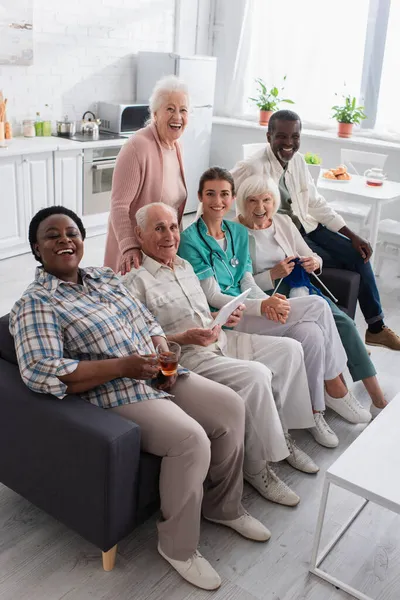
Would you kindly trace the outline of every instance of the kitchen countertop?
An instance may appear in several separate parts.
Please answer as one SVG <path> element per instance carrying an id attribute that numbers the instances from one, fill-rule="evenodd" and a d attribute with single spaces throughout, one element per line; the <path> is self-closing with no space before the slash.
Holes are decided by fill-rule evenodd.
<path id="1" fill-rule="evenodd" d="M 94 148 L 117 147 L 124 145 L 129 138 L 108 140 L 102 140 L 83 142 L 79 142 L 60 137 L 48 136 L 50 137 L 36 137 L 32 138 L 16 137 L 11 140 L 6 140 L 8 147 L 0 147 L 0 159 L 12 156 L 45 152 L 60 151 Z"/>

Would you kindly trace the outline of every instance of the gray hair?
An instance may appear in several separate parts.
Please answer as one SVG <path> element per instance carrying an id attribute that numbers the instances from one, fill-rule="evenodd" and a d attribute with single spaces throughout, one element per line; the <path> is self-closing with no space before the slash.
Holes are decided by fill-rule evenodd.
<path id="1" fill-rule="evenodd" d="M 280 197 L 279 189 L 277 185 L 271 177 L 256 175 L 252 175 L 243 181 L 239 186 L 236 197 L 236 214 L 244 216 L 245 214 L 245 206 L 246 202 L 249 197 L 269 193 L 272 195 L 274 203 L 274 215 L 278 210 L 281 202 Z"/>
<path id="2" fill-rule="evenodd" d="M 153 207 L 163 208 L 170 212 L 170 213 L 178 222 L 178 218 L 177 211 L 173 207 L 162 202 L 154 202 L 141 207 L 135 214 L 137 225 L 142 231 L 146 229 L 148 222 L 148 216 L 149 210 Z"/>
<path id="3" fill-rule="evenodd" d="M 149 100 L 149 107 L 151 122 L 154 121 L 154 114 L 159 110 L 163 103 L 166 96 L 173 92 L 180 92 L 186 95 L 188 107 L 189 107 L 190 101 L 188 88 L 185 82 L 174 75 L 169 75 L 161 78 L 155 85 Z"/>

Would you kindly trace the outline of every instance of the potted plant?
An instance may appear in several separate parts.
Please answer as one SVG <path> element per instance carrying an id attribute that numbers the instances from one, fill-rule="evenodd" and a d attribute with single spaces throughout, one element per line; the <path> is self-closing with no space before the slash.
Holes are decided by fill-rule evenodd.
<path id="1" fill-rule="evenodd" d="M 333 113 L 332 117 L 338 121 L 338 137 L 345 138 L 351 137 L 354 123 L 358 124 L 367 117 L 364 112 L 364 106 L 356 106 L 356 98 L 349 95 L 343 96 L 345 103 L 341 105 L 336 105 L 332 107 Z"/>
<path id="2" fill-rule="evenodd" d="M 276 87 L 272 87 L 269 91 L 267 88 L 265 82 L 260 78 L 255 79 L 257 86 L 257 92 L 258 94 L 256 98 L 250 97 L 249 99 L 257 105 L 260 110 L 259 124 L 266 126 L 272 113 L 278 110 L 279 105 L 282 101 L 291 104 L 295 103 L 289 99 L 279 98 L 279 94 L 285 89 L 282 86 L 280 90 Z M 286 74 L 282 80 L 286 81 Z"/>
<path id="3" fill-rule="evenodd" d="M 305 161 L 307 164 L 312 177 L 315 183 L 317 182 L 320 172 L 321 165 L 322 161 L 321 157 L 317 154 L 309 152 L 307 152 L 304 156 Z"/>

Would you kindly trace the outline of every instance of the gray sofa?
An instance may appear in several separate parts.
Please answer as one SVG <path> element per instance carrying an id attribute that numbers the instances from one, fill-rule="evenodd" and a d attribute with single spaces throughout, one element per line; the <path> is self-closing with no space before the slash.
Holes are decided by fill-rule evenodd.
<path id="1" fill-rule="evenodd" d="M 113 567 L 113 561 L 106 561 L 106 553 L 160 507 L 158 487 L 160 461 L 158 457 L 140 452 L 140 429 L 136 424 L 95 406 L 73 395 L 60 400 L 48 395 L 34 393 L 25 386 L 19 374 L 13 339 L 8 331 L 8 315 L 0 318 L 0 482 L 13 490 L 76 532 L 103 551 L 103 564 L 107 570 Z"/>

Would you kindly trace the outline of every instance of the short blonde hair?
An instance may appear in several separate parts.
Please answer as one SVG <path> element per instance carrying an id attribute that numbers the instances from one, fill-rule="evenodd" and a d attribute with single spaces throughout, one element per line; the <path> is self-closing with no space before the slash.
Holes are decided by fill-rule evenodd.
<path id="1" fill-rule="evenodd" d="M 257 196 L 268 193 L 273 197 L 274 205 L 274 215 L 278 210 L 281 202 L 280 197 L 279 189 L 277 185 L 271 177 L 256 175 L 252 175 L 243 181 L 239 186 L 236 197 L 236 214 L 244 216 L 245 214 L 245 205 L 248 198 L 253 196 Z"/>
<path id="2" fill-rule="evenodd" d="M 151 121 L 153 122 L 155 113 L 160 109 L 163 104 L 165 97 L 174 92 L 180 92 L 186 95 L 188 107 L 189 108 L 190 101 L 188 88 L 185 82 L 174 75 L 169 75 L 163 77 L 157 81 L 152 91 L 149 101 L 149 108 Z"/>

